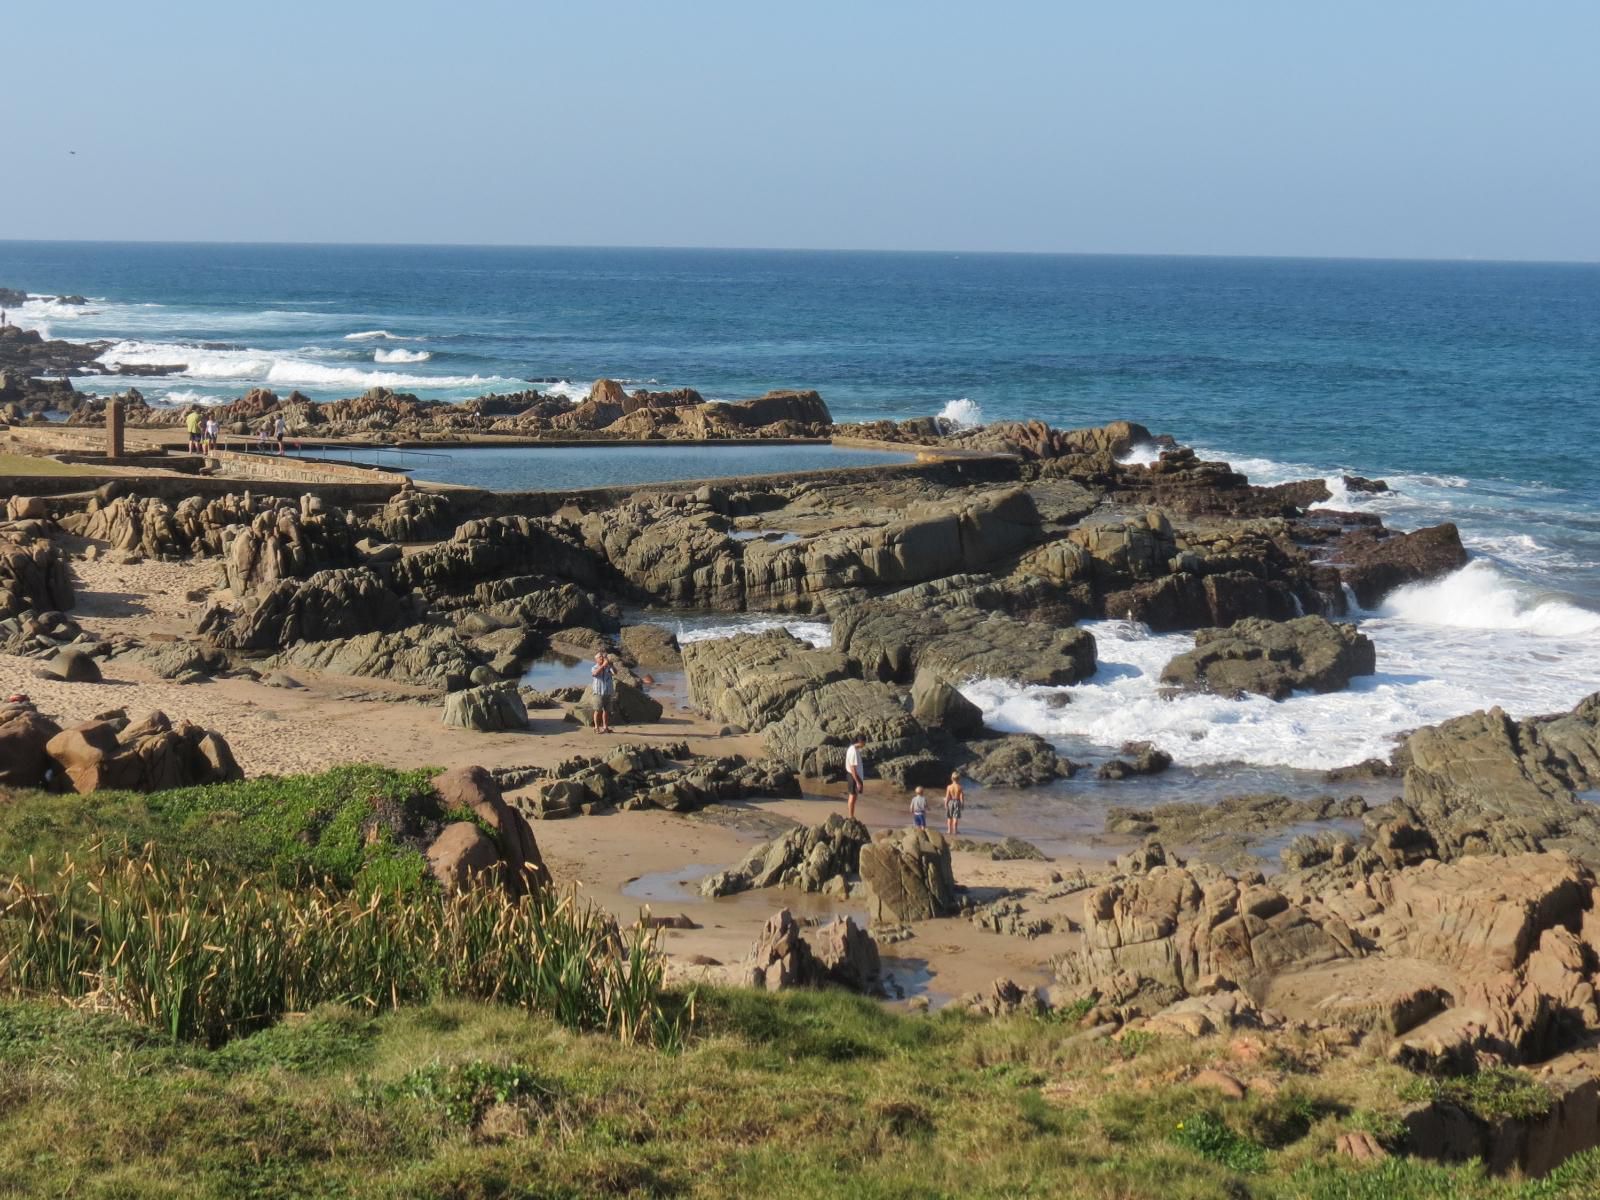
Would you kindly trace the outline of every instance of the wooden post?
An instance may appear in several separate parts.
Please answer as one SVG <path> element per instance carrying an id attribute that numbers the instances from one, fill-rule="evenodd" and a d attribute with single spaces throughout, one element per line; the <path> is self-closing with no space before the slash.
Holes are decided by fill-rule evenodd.
<path id="1" fill-rule="evenodd" d="M 120 399 L 114 398 L 108 401 L 106 412 L 106 428 L 107 432 L 106 455 L 108 459 L 118 459 L 124 455 L 124 429 L 125 421 L 123 404 Z"/>

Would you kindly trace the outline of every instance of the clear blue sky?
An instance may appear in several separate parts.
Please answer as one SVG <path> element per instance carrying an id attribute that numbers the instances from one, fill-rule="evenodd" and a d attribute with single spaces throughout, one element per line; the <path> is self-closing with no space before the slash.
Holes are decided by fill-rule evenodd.
<path id="1" fill-rule="evenodd" d="M 30 0 L 0 13 L 5 69 L 0 238 L 670 245 L 1564 259 L 1600 260 L 1600 1 L 1385 0 L 1098 0 L 1092 3 L 701 3 L 292 0 L 118 3 Z"/>

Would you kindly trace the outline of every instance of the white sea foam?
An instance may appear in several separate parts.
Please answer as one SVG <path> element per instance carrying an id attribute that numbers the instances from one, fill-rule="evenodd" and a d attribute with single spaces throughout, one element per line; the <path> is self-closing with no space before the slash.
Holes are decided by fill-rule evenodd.
<path id="1" fill-rule="evenodd" d="M 538 391 L 545 395 L 565 399 L 574 404 L 580 403 L 587 399 L 591 386 L 587 384 L 576 384 L 568 380 L 561 380 L 556 382 L 536 385 Z"/>
<path id="2" fill-rule="evenodd" d="M 829 648 L 832 644 L 831 626 L 826 622 L 776 616 L 759 616 L 748 614 L 732 618 L 686 618 L 679 621 L 677 633 L 680 644 L 734 637 L 741 634 L 763 632 L 776 629 L 785 629 L 798 639 L 816 648 Z"/>
<path id="3" fill-rule="evenodd" d="M 1127 465 L 1149 466 L 1159 461 L 1162 447 L 1153 442 L 1143 442 L 1135 445 L 1117 459 L 1118 462 Z"/>
<path id="4" fill-rule="evenodd" d="M 1454 628 L 1525 632 L 1554 639 L 1600 637 L 1600 614 L 1559 599 L 1542 599 L 1503 575 L 1493 564 L 1480 559 L 1440 580 L 1398 588 L 1384 600 L 1378 615 L 1419 625 Z"/>
<path id="5" fill-rule="evenodd" d="M 407 338 L 403 338 L 387 330 L 375 330 L 355 332 L 344 335 L 344 340 L 354 341 L 375 340 L 412 340 Z"/>
<path id="6" fill-rule="evenodd" d="M 412 363 L 428 361 L 432 356 L 430 352 L 423 350 L 408 350 L 400 348 L 390 350 L 379 349 L 374 352 L 373 361 L 380 363 Z"/>
<path id="7" fill-rule="evenodd" d="M 1516 716 L 1528 716 L 1567 709 L 1600 684 L 1600 615 L 1560 600 L 1537 598 L 1485 562 L 1475 562 L 1441 581 L 1398 590 L 1380 612 L 1360 621 L 1376 648 L 1379 673 L 1354 680 L 1348 690 L 1327 695 L 1297 694 L 1280 703 L 1257 697 L 1231 701 L 1204 693 L 1163 698 L 1158 676 L 1166 662 L 1194 645 L 1189 634 L 1155 635 L 1130 621 L 1086 623 L 1097 639 L 1101 667 L 1091 681 L 1068 688 L 1033 688 L 995 680 L 973 680 L 960 689 L 984 710 L 987 723 L 996 728 L 1037 733 L 1075 748 L 1115 748 L 1128 740 L 1150 740 L 1187 766 L 1234 763 L 1321 770 L 1391 753 L 1397 734 L 1495 704 Z M 1071 703 L 1051 705 L 1055 692 L 1065 692 Z"/>
<path id="8" fill-rule="evenodd" d="M 978 428 L 987 423 L 982 407 L 976 402 L 964 397 L 947 402 L 938 415 L 938 419 L 960 430 Z"/>
<path id="9" fill-rule="evenodd" d="M 179 344 L 124 341 L 111 346 L 98 360 L 109 366 L 183 366 L 173 377 L 202 381 L 261 383 L 279 387 L 348 388 L 363 390 L 371 387 L 453 389 L 500 386 L 517 382 L 499 377 L 467 376 L 434 376 L 330 366 L 289 355 L 258 349 L 209 349 Z"/>

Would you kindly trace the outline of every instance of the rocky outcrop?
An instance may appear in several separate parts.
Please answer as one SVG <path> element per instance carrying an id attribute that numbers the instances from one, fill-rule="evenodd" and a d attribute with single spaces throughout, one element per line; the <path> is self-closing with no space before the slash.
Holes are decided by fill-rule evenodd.
<path id="1" fill-rule="evenodd" d="M 1352 676 L 1373 674 L 1377 666 L 1373 643 L 1352 625 L 1332 623 L 1320 616 L 1308 616 L 1285 622 L 1272 622 L 1248 617 L 1225 629 L 1199 629 L 1195 635 L 1196 649 L 1174 657 L 1162 671 L 1162 683 L 1191 691 L 1206 691 L 1235 699 L 1249 692 L 1282 701 L 1295 691 L 1332 692 L 1348 687 Z"/>
<path id="2" fill-rule="evenodd" d="M 1516 721 L 1499 709 L 1477 712 L 1414 732 L 1405 745 L 1404 799 L 1394 807 L 1397 817 L 1426 834 L 1432 853 L 1445 860 L 1467 854 L 1512 853 L 1562 847 L 1590 862 L 1600 862 L 1600 809 L 1579 799 L 1575 793 L 1600 785 L 1600 693 L 1595 693 L 1566 714 Z"/>
<path id="3" fill-rule="evenodd" d="M 486 732 L 521 730 L 528 728 L 529 722 L 527 711 L 514 685 L 510 683 L 501 683 L 463 689 L 451 692 L 445 698 L 442 721 L 447 726 Z"/>
<path id="4" fill-rule="evenodd" d="M 479 659 L 453 630 L 417 624 L 394 632 L 372 632 L 340 640 L 292 643 L 269 661 L 274 668 L 304 668 L 336 675 L 386 678 L 403 683 L 439 688 L 467 680 Z"/>
<path id="5" fill-rule="evenodd" d="M 1351 588 L 1362 608 L 1376 608 L 1387 593 L 1403 585 L 1439 578 L 1466 565 L 1468 557 L 1454 523 L 1445 523 L 1408 533 L 1392 533 L 1382 530 L 1361 529 L 1347 535 L 1334 544 L 1332 556 L 1343 581 Z"/>
<path id="6" fill-rule="evenodd" d="M 417 624 L 421 617 L 420 597 L 398 595 L 368 568 L 358 567 L 319 571 L 307 578 L 282 578 L 258 591 L 237 614 L 218 605 L 207 611 L 200 628 L 220 648 L 247 651 L 275 651 L 299 641 L 318 642 L 345 639 L 372 632 L 389 632 Z"/>
<path id="7" fill-rule="evenodd" d="M 819 827 L 797 826 L 776 839 L 754 848 L 739 865 L 704 878 L 700 886 L 701 894 L 712 898 L 756 888 L 793 887 L 808 892 L 846 895 L 850 880 L 858 874 L 860 851 L 871 839 L 864 824 L 834 813 Z"/>
<path id="8" fill-rule="evenodd" d="M 47 538 L 15 528 L 0 534 L 0 619 L 10 618 L 28 612 L 59 611 L 74 606 L 74 593 L 66 559 L 58 547 Z"/>
<path id="9" fill-rule="evenodd" d="M 783 717 L 799 696 L 818 687 L 851 677 L 850 665 L 843 655 L 829 650 L 815 650 L 782 629 L 686 644 L 681 650 L 692 704 L 706 715 L 749 731 L 759 731 Z"/>
<path id="10" fill-rule="evenodd" d="M 615 581 L 601 562 L 575 538 L 574 532 L 562 522 L 520 517 L 497 517 L 469 521 L 459 526 L 449 540 L 409 556 L 393 566 L 396 586 L 420 590 L 431 596 L 450 593 L 461 594 L 490 581 L 526 574 L 531 566 L 555 580 L 592 587 Z"/>
<path id="11" fill-rule="evenodd" d="M 791 987 L 833 984 L 874 996 L 881 993 L 881 962 L 875 940 L 846 916 L 817 929 L 817 949 L 805 940 L 799 924 L 788 909 L 781 909 L 768 920 L 743 966 L 744 983 L 773 992 Z"/>
<path id="12" fill-rule="evenodd" d="M 365 520 L 368 528 L 386 543 L 411 543 L 434 540 L 448 536 L 455 527 L 450 500 L 446 495 L 407 488 L 403 490 Z"/>
<path id="13" fill-rule="evenodd" d="M 881 601 L 865 601 L 843 609 L 833 622 L 834 646 L 857 664 L 864 677 L 910 684 L 920 669 L 929 669 L 949 679 L 996 678 L 1044 686 L 1077 683 L 1093 674 L 1096 664 L 1094 639 L 1087 631 L 1075 628 L 1056 629 L 970 608 L 916 607 Z"/>
<path id="14" fill-rule="evenodd" d="M 842 772 L 846 749 L 857 736 L 865 740 L 863 754 L 870 771 L 898 787 L 942 782 L 947 769 L 933 752 L 924 729 L 904 708 L 894 691 L 886 685 L 857 679 L 845 679 L 800 692 L 780 719 L 765 727 L 762 735 L 767 752 L 805 776 L 836 777 Z"/>
<path id="15" fill-rule="evenodd" d="M 1043 738 L 1032 734 L 1012 734 L 975 739 L 966 743 L 967 758 L 963 760 L 961 769 L 966 776 L 983 785 L 1016 788 L 1039 786 L 1057 779 L 1073 777 L 1075 764 L 1057 754 L 1053 746 Z"/>
<path id="16" fill-rule="evenodd" d="M 551 879 L 531 829 L 523 815 L 506 802 L 492 775 L 479 766 L 447 770 L 432 781 L 439 807 L 449 816 L 461 818 L 445 826 L 425 852 L 431 872 L 445 891 L 456 891 L 484 882 L 495 882 L 515 895 L 529 894 L 549 886 Z"/>
<path id="17" fill-rule="evenodd" d="M 238 599 L 269 589 L 283 579 L 302 579 L 331 568 L 360 565 L 361 557 L 356 548 L 354 532 L 337 510 L 325 508 L 316 497 L 303 496 L 299 508 L 278 508 L 256 514 L 246 525 L 226 527 L 221 538 L 224 581 Z"/>
<path id="18" fill-rule="evenodd" d="M 924 920 L 955 913 L 957 904 L 948 843 L 942 834 L 928 830 L 910 829 L 885 833 L 859 849 L 859 871 L 866 890 L 868 909 L 873 921 L 895 923 Z"/>
<path id="19" fill-rule="evenodd" d="M 187 722 L 172 723 L 162 712 L 153 712 L 141 721 L 121 728 L 113 721 L 96 721 L 63 730 L 51 738 L 44 749 L 54 771 L 79 793 L 116 789 L 148 792 L 207 783 L 227 782 L 244 777 L 222 735 Z"/>
<path id="20" fill-rule="evenodd" d="M 824 428 L 832 425 L 832 416 L 821 396 L 815 391 L 782 390 L 770 392 L 758 398 L 730 403 L 714 403 L 706 406 L 708 419 L 726 421 L 735 425 L 751 429 L 780 424 L 789 424 Z"/>
<path id="21" fill-rule="evenodd" d="M 1221 975 L 1248 989 L 1262 987 L 1275 975 L 1353 956 L 1360 952 L 1348 928 L 1331 915 L 1320 921 L 1274 888 L 1258 883 L 1244 883 L 1216 871 L 1157 865 L 1144 874 L 1128 877 L 1092 889 L 1084 899 L 1084 946 L 1057 961 L 1057 976 L 1065 984 L 1088 991 L 1123 973 L 1188 992 L 1205 976 Z"/>
<path id="22" fill-rule="evenodd" d="M 557 819 L 604 812 L 619 807 L 628 811 L 654 809 L 682 813 L 694 811 L 712 803 L 759 798 L 795 798 L 801 793 L 793 773 L 768 759 L 751 762 L 738 755 L 691 759 L 686 745 L 662 747 L 622 743 L 603 756 L 574 758 L 559 765 L 553 772 L 538 771 L 533 783 L 513 800 L 531 819 Z"/>

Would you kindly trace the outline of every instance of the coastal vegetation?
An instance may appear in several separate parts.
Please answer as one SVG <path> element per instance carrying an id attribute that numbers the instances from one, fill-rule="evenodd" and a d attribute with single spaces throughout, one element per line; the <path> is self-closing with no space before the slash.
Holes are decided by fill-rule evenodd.
<path id="1" fill-rule="evenodd" d="M 841 992 L 668 988 L 651 939 L 552 889 L 515 899 L 496 887 L 445 895 L 421 872 L 394 886 L 405 855 L 366 847 L 354 809 L 427 806 L 429 773 L 346 768 L 322 774 L 138 795 L 6 793 L 0 820 L 0 1193 L 105 1196 L 584 1196 L 588 1195 L 1147 1196 L 1577 1198 L 1600 1188 L 1600 1151 L 1574 1157 L 1542 1181 L 1492 1179 L 1476 1165 L 1445 1167 L 1405 1158 L 1407 1108 L 1443 1099 L 1487 1121 L 1536 1118 L 1551 1101 L 1534 1077 L 1513 1070 L 1448 1081 L 1326 1052 L 1313 1036 L 1171 1038 L 1134 1029 L 1115 1039 L 1086 1034 L 1081 1011 L 986 1020 L 958 1011 L 907 1015 Z M 1201 1071 L 1240 1055 L 1280 1082 L 1235 1100 L 1199 1085 Z M 1340 1136 L 1361 1133 L 1391 1156 L 1360 1166 L 1335 1152 Z"/>

